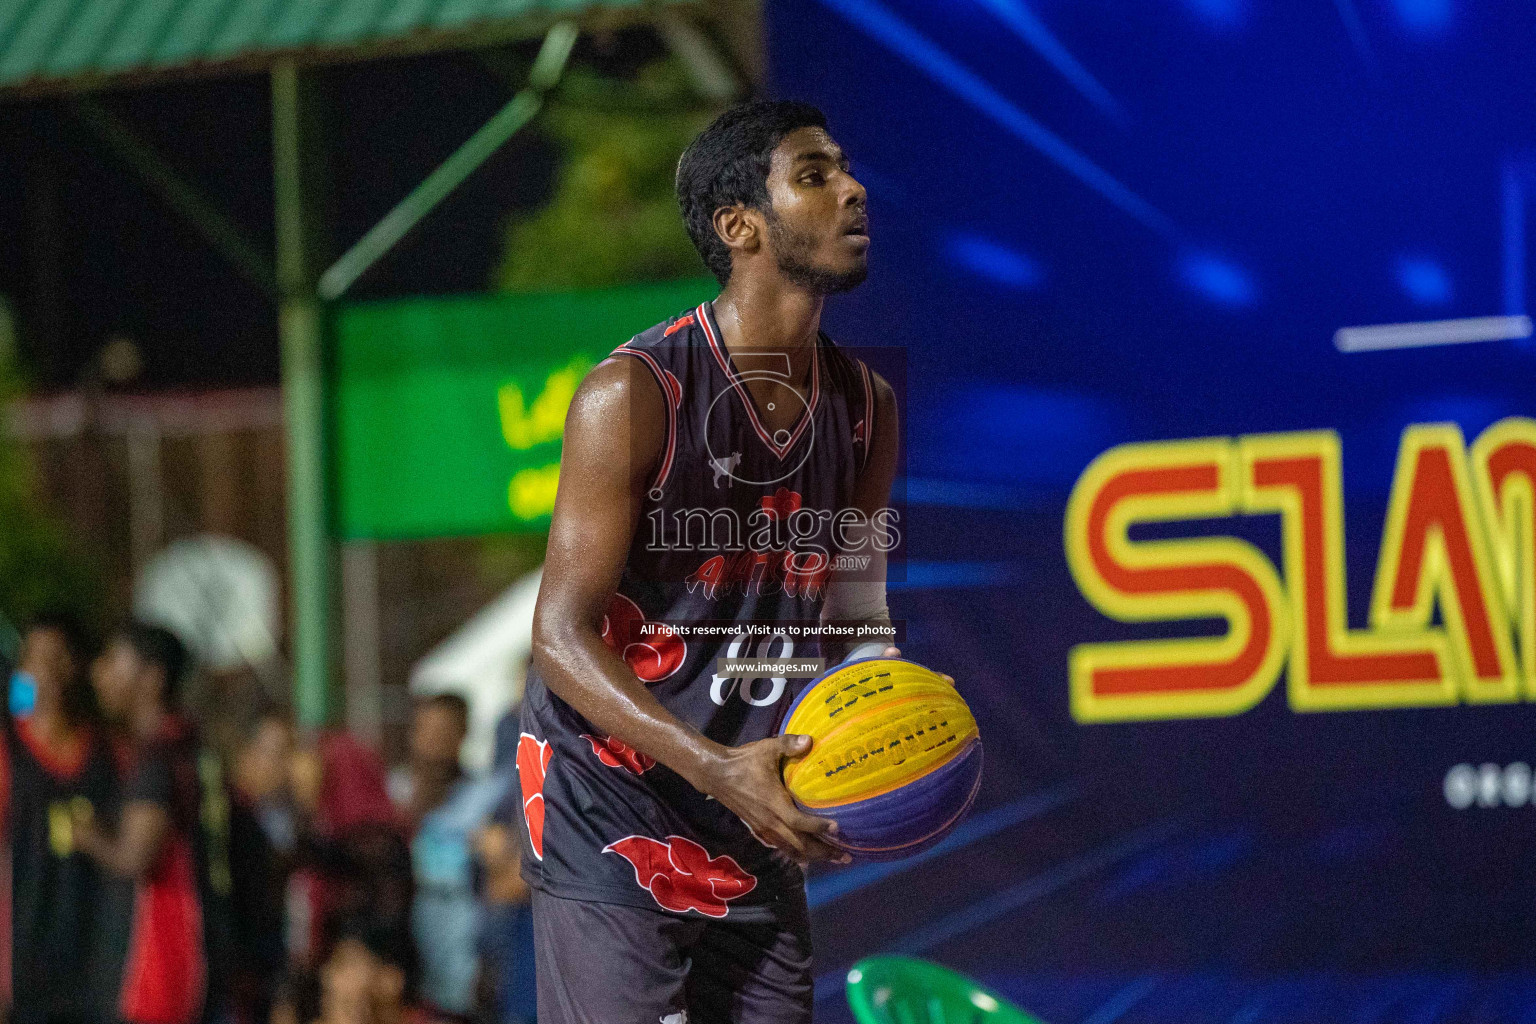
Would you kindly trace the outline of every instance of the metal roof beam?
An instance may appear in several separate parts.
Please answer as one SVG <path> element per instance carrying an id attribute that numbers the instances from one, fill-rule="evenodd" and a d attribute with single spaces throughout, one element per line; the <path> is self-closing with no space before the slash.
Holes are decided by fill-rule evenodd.
<path id="1" fill-rule="evenodd" d="M 579 32 L 573 20 L 556 23 L 547 33 L 531 71 L 529 84 L 429 175 L 319 277 L 318 292 L 323 301 L 337 300 L 456 188 L 534 117 L 542 106 L 545 93 L 559 82 Z"/>
<path id="2" fill-rule="evenodd" d="M 136 173 L 150 190 L 199 233 L 210 246 L 267 295 L 275 299 L 278 293 L 277 280 L 272 257 L 198 188 L 179 174 L 173 166 L 126 124 L 93 99 L 80 97 L 70 105 L 74 117 L 115 156 Z"/>
<path id="3" fill-rule="evenodd" d="M 729 102 L 741 92 L 741 84 L 728 61 L 724 58 L 710 39 L 693 21 L 673 10 L 657 11 L 657 30 L 673 53 L 681 62 L 695 90 L 702 98 L 719 103 Z"/>

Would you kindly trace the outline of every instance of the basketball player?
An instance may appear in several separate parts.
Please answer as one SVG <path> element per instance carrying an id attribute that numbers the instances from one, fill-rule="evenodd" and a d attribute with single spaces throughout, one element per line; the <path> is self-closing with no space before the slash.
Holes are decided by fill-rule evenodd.
<path id="1" fill-rule="evenodd" d="M 812 1018 L 811 952 L 802 863 L 847 858 L 826 840 L 834 825 L 798 810 L 780 780 L 781 760 L 808 750 L 808 737 L 774 737 L 777 720 L 805 680 L 717 675 L 717 657 L 816 655 L 816 644 L 783 634 L 765 641 L 749 628 L 836 619 L 887 623 L 883 554 L 873 553 L 873 574 L 855 583 L 833 576 L 823 554 L 877 539 L 872 528 L 844 543 L 829 527 L 839 513 L 864 528 L 888 501 L 898 453 L 896 403 L 889 385 L 820 332 L 825 296 L 853 288 L 867 276 L 867 195 L 817 109 L 797 102 L 754 102 L 725 112 L 690 145 L 677 166 L 677 191 L 687 230 L 722 287 L 718 297 L 635 336 L 592 370 L 575 396 L 567 418 L 561 474 L 534 628 L 534 648 L 518 753 L 523 802 L 524 874 L 533 890 L 539 1020 L 545 1024 L 802 1024 Z M 720 636 L 654 628 L 723 623 Z M 818 653 L 835 660 L 850 652 L 826 643 Z M 857 654 L 891 653 L 880 642 Z"/>

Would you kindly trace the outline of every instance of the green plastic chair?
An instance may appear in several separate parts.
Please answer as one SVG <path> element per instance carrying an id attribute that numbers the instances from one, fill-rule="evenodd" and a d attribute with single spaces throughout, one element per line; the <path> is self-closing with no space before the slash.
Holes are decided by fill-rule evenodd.
<path id="1" fill-rule="evenodd" d="M 870 957 L 855 964 L 847 975 L 847 997 L 858 1024 L 1044 1024 L 1039 1019 L 1019 1009 L 964 975 L 928 961 L 900 956 Z"/>

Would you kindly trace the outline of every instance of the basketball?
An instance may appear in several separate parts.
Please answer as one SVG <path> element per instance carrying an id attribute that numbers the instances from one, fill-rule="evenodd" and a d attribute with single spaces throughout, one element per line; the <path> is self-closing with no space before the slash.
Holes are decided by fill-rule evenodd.
<path id="1" fill-rule="evenodd" d="M 976 722 L 964 699 L 939 674 L 908 660 L 875 658 L 840 666 L 813 681 L 790 705 L 778 733 L 810 735 L 813 746 L 805 756 L 787 760 L 783 770 L 786 787 L 803 810 L 838 822 L 838 832 L 827 840 L 859 858 L 900 859 L 938 842 L 968 812 L 980 784 L 982 747 Z"/>

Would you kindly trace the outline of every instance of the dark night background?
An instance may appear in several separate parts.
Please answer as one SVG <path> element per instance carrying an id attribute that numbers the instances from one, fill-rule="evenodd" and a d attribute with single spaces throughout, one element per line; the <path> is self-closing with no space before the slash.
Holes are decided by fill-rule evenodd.
<path id="1" fill-rule="evenodd" d="M 278 383 L 276 307 L 155 195 L 73 115 L 68 97 L 7 103 L 0 111 L 0 293 L 12 298 L 20 321 L 23 362 L 35 386 L 47 390 L 72 387 L 101 345 L 119 335 L 138 342 L 145 360 L 140 387 L 198 388 Z M 336 255 L 347 248 L 511 98 L 524 81 L 537 41 L 499 49 L 336 65 L 324 70 L 331 182 L 331 240 Z M 230 75 L 97 93 L 94 97 L 156 150 L 270 254 L 273 242 L 269 84 L 264 75 Z M 348 300 L 408 295 L 483 292 L 492 285 L 507 222 L 547 201 L 560 152 L 535 126 L 517 134 L 352 288 Z M 652 31 L 637 29 L 580 38 L 571 60 L 606 75 L 624 76 L 664 51 Z"/>

